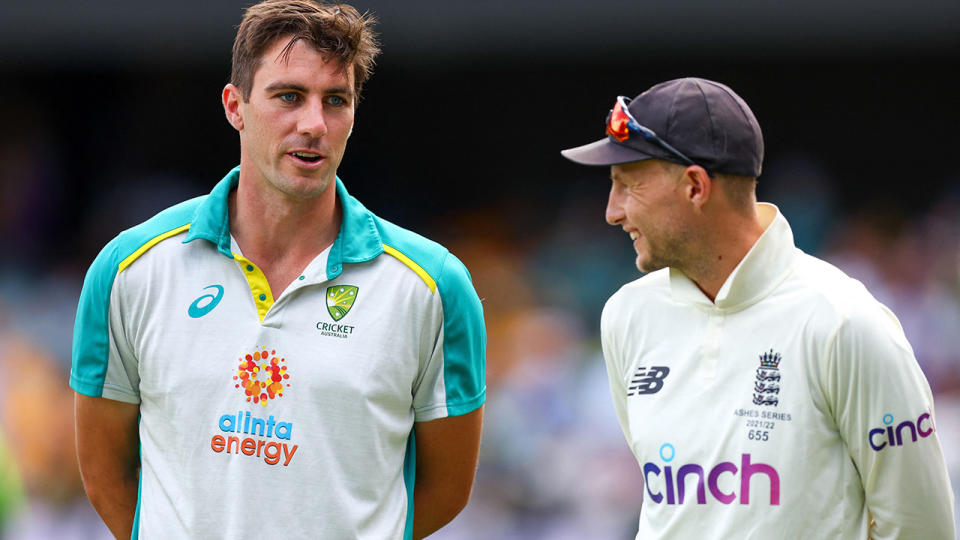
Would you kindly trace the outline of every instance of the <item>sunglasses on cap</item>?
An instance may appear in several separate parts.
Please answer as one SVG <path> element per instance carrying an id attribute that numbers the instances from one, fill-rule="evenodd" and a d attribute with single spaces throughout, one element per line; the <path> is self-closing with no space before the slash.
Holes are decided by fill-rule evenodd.
<path id="1" fill-rule="evenodd" d="M 647 141 L 656 144 L 682 161 L 685 165 L 696 165 L 702 167 L 710 177 L 714 176 L 710 170 L 695 162 L 684 154 L 662 139 L 652 130 L 639 123 L 631 114 L 628 109 L 628 105 L 631 100 L 624 96 L 618 96 L 617 101 L 609 113 L 606 120 L 606 134 L 623 143 L 630 138 L 631 134 L 638 134 Z"/>

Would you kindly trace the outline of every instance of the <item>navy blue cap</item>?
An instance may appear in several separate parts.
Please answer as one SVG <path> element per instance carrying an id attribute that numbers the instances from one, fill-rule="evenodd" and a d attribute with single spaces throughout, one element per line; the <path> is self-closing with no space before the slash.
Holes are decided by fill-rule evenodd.
<path id="1" fill-rule="evenodd" d="M 655 132 L 658 136 L 694 161 L 710 171 L 729 174 L 756 177 L 761 174 L 764 149 L 762 133 L 756 118 L 744 100 L 726 85 L 705 79 L 691 77 L 668 81 L 655 85 L 632 100 L 628 107 L 629 112 L 639 123 Z M 640 136 L 632 136 L 622 143 L 609 135 L 603 139 L 586 145 L 560 151 L 562 155 L 572 161 L 586 165 L 606 166 L 650 159 L 659 159 L 680 163 L 677 157 L 655 143 L 649 142 Z"/>

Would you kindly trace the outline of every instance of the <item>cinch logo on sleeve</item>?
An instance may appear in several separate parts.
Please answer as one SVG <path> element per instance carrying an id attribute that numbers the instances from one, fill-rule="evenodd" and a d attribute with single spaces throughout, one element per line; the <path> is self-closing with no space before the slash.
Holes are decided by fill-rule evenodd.
<path id="1" fill-rule="evenodd" d="M 188 307 L 188 315 L 192 318 L 199 318 L 204 316 L 213 310 L 218 304 L 222 298 L 224 293 L 224 288 L 220 285 L 209 285 L 202 290 L 212 289 L 216 289 L 216 294 L 209 293 L 200 296 Z"/>
<path id="2" fill-rule="evenodd" d="M 628 387 L 628 391 L 627 396 L 657 393 L 663 386 L 663 381 L 670 371 L 669 367 L 661 366 L 653 366 L 648 368 L 640 366 L 637 370 Z"/>
<path id="3" fill-rule="evenodd" d="M 919 416 L 916 422 L 909 420 L 900 423 L 895 427 L 893 426 L 894 418 L 892 414 L 885 414 L 882 420 L 885 427 L 872 428 L 868 434 L 868 441 L 872 449 L 877 452 L 887 447 L 904 446 L 903 433 L 905 429 L 909 430 L 911 442 L 916 443 L 919 437 L 924 438 L 928 437 L 936 430 L 931 415 L 925 412 Z"/>
<path id="4" fill-rule="evenodd" d="M 672 444 L 666 443 L 661 446 L 659 453 L 664 466 L 651 462 L 645 463 L 642 468 L 646 490 L 650 500 L 657 505 L 665 501 L 667 505 L 684 504 L 688 477 L 695 476 L 696 504 L 706 504 L 708 491 L 713 498 L 724 504 L 730 504 L 737 500 L 737 476 L 739 472 L 739 505 L 750 505 L 751 479 L 757 475 L 766 477 L 769 488 L 769 505 L 780 505 L 780 479 L 777 471 L 772 465 L 751 462 L 751 454 L 742 454 L 739 468 L 735 463 L 726 461 L 709 468 L 696 464 L 685 464 L 676 469 L 668 463 L 673 462 L 677 452 Z M 759 502 L 764 502 L 762 495 Z"/>

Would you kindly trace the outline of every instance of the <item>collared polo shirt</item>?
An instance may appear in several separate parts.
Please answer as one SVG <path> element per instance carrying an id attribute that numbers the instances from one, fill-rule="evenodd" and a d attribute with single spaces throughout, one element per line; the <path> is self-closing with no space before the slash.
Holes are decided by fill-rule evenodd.
<path id="1" fill-rule="evenodd" d="M 766 230 L 710 301 L 684 273 L 673 269 L 658 270 L 622 287 L 607 303 L 601 319 L 602 341 L 616 412 L 627 440 L 643 471 L 645 487 L 637 538 L 795 539 L 799 538 L 876 539 L 896 538 L 953 539 L 952 493 L 937 433 L 931 392 L 896 318 L 860 284 L 829 264 L 796 250 L 789 224 L 773 205 L 760 205 Z"/>
<path id="2" fill-rule="evenodd" d="M 416 447 L 413 423 L 464 414 L 479 408 L 485 400 L 485 335 L 481 305 L 463 263 L 441 246 L 377 217 L 350 196 L 338 178 L 335 189 L 344 214 L 338 237 L 275 299 L 261 269 L 244 257 L 229 232 L 228 194 L 238 184 L 239 168 L 233 169 L 208 195 L 182 203 L 119 235 L 103 249 L 86 276 L 77 314 L 70 385 L 81 394 L 140 404 L 141 479 L 134 538 L 293 538 L 366 539 L 411 538 Z"/>

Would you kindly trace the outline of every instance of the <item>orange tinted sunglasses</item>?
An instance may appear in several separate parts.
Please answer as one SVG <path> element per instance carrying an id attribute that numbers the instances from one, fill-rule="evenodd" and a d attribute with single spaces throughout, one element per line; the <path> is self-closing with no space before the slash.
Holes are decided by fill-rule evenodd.
<path id="1" fill-rule="evenodd" d="M 659 146 L 681 160 L 685 165 L 696 165 L 702 167 L 710 177 L 714 177 L 710 170 L 697 163 L 658 136 L 654 131 L 639 123 L 631 114 L 628 109 L 628 105 L 631 100 L 624 96 L 618 96 L 615 104 L 608 114 L 606 121 L 606 134 L 621 142 L 627 141 L 632 134 L 638 134 L 646 140 Z"/>

